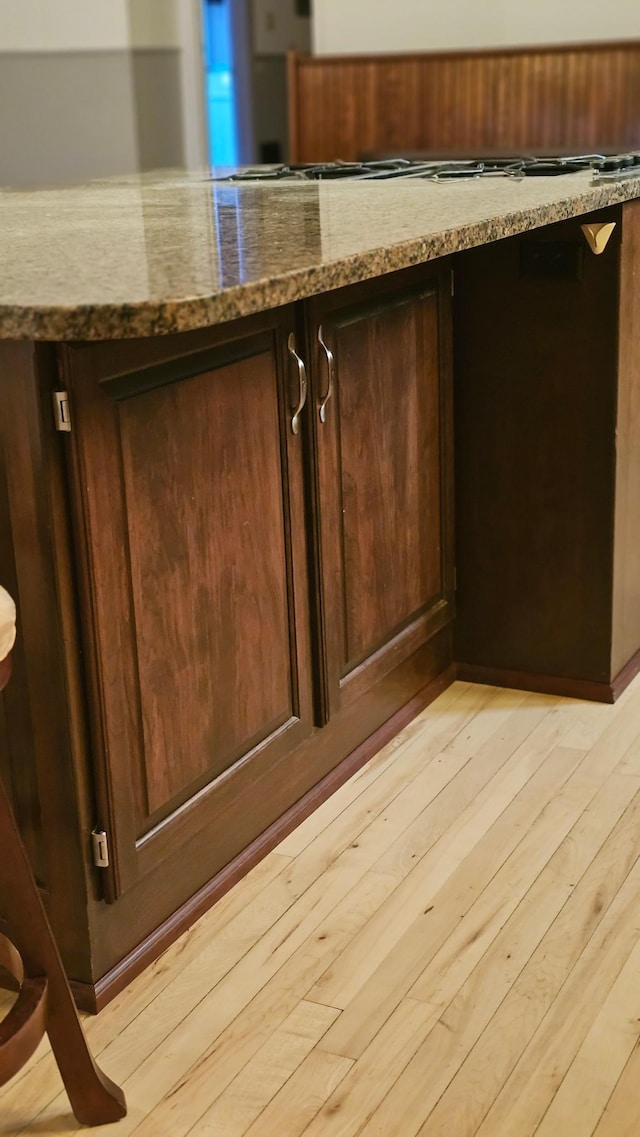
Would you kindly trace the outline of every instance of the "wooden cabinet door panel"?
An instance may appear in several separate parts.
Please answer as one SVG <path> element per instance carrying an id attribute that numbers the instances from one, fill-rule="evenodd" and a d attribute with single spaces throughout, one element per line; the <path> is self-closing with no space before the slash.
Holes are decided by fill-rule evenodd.
<path id="1" fill-rule="evenodd" d="M 329 713 L 352 700 L 419 646 L 451 617 L 450 490 L 447 472 L 450 460 L 448 436 L 450 418 L 448 357 L 444 349 L 442 288 L 437 273 L 417 288 L 367 290 L 361 303 L 350 304 L 330 296 L 313 305 L 313 321 L 335 362 L 333 393 L 326 406 L 326 421 L 316 416 L 318 462 L 322 605 Z M 322 377 L 330 363 L 318 338 L 316 353 L 319 396 L 328 388 Z"/>
<path id="2" fill-rule="evenodd" d="M 299 744 L 311 729 L 311 698 L 300 438 L 289 431 L 282 329 L 265 318 L 253 322 L 240 338 L 185 360 L 124 374 L 97 384 L 70 352 L 77 490 L 86 540 L 88 605 L 97 649 L 94 665 L 94 721 L 101 723 L 96 749 L 101 772 L 101 797 L 112 836 L 114 895 L 169 855 L 179 855 L 179 844 L 210 825 L 215 815 L 215 791 L 222 778 L 235 777 L 240 788 L 250 786 L 253 763 L 268 764 Z"/>
<path id="3" fill-rule="evenodd" d="M 236 758 L 294 716 L 287 602 L 286 562 L 276 389 L 264 381 L 265 357 L 261 354 L 127 400 L 119 405 L 133 610 L 136 633 L 145 761 L 144 778 L 149 815 L 166 806 L 202 779 L 222 772 Z"/>

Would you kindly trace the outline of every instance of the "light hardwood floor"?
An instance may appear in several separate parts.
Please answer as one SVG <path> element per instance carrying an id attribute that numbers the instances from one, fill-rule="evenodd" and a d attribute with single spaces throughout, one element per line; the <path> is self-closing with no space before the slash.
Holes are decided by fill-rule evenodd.
<path id="1" fill-rule="evenodd" d="M 640 1133 L 640 678 L 612 707 L 457 682 L 284 842 L 100 1016 L 85 1021 L 89 1041 L 104 1070 L 125 1088 L 130 1112 L 124 1122 L 98 1130 L 105 1137 L 336 1137 L 631 1137 Z M 45 1042 L 28 1068 L 0 1093 L 0 1133 L 65 1137 L 78 1131 Z"/>

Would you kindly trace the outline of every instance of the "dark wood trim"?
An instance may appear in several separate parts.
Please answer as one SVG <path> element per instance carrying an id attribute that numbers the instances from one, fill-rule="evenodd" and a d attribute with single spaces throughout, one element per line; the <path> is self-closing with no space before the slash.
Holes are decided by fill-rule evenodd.
<path id="1" fill-rule="evenodd" d="M 476 156 L 480 153 L 548 153 L 631 150 L 640 147 L 636 94 L 640 77 L 640 39 L 629 40 L 368 55 L 292 56 L 289 61 L 290 160 L 301 162 L 359 159 L 392 154 Z"/>
<path id="2" fill-rule="evenodd" d="M 640 648 L 628 661 L 611 682 L 612 701 L 614 703 L 640 671 Z"/>
<path id="3" fill-rule="evenodd" d="M 461 662 L 455 663 L 456 679 L 468 682 L 479 683 L 604 703 L 614 703 L 625 690 L 640 671 L 640 648 L 628 661 L 610 683 L 602 683 L 579 679 L 509 670 Z"/>
<path id="4" fill-rule="evenodd" d="M 262 351 L 268 350 L 270 346 L 272 329 L 265 330 L 218 346 L 214 345 L 188 355 L 162 362 L 158 362 L 130 371 L 111 380 L 102 380 L 106 390 L 115 400 L 122 401 L 185 380 L 233 363 L 248 359 Z"/>
<path id="5" fill-rule="evenodd" d="M 552 44 L 538 43 L 523 45 L 498 45 L 474 48 L 450 48 L 416 52 L 333 54 L 314 55 L 292 51 L 290 55 L 290 66 L 315 66 L 349 64 L 373 61 L 388 63 L 423 61 L 427 58 L 437 60 L 460 59 L 471 59 L 495 56 L 524 56 L 532 54 L 571 54 L 577 52 L 597 52 L 613 50 L 638 50 L 640 43 L 639 39 L 625 39 L 623 40 L 605 40 Z"/>
<path id="6" fill-rule="evenodd" d="M 95 1014 L 102 1010 L 165 950 L 343 784 L 456 679 L 598 702 L 613 703 L 640 671 L 640 651 L 638 651 L 610 685 L 559 677 L 504 670 L 462 663 L 452 664 L 444 670 L 291 807 L 249 846 L 94 984 L 71 980 L 71 988 L 80 1010 Z"/>
<path id="7" fill-rule="evenodd" d="M 456 676 L 459 680 L 540 693 L 612 704 L 633 676 L 630 676 L 619 690 L 614 690 L 616 683 L 596 682 L 565 677 L 517 671 L 460 662 L 456 666 Z M 640 659 L 635 671 L 640 670 Z"/>
<path id="8" fill-rule="evenodd" d="M 71 981 L 71 987 L 79 1009 L 97 1014 L 137 976 L 271 851 L 414 718 L 453 682 L 456 676 L 454 665 L 450 665 L 428 684 L 305 794 L 246 848 L 107 973 L 93 984 Z"/>
<path id="9" fill-rule="evenodd" d="M 152 337 L 63 343 L 57 345 L 59 368 L 65 382 L 67 377 L 82 374 L 101 384 L 110 385 L 116 380 L 135 374 L 155 373 L 173 363 L 177 374 L 181 366 L 188 373 L 191 357 L 199 356 L 213 349 L 226 349 L 235 341 L 243 341 L 247 335 L 258 335 L 269 331 L 273 327 L 275 307 L 251 316 L 250 326 L 245 316 L 219 324 L 210 325 L 195 330 Z M 111 392 L 117 388 L 109 386 Z"/>

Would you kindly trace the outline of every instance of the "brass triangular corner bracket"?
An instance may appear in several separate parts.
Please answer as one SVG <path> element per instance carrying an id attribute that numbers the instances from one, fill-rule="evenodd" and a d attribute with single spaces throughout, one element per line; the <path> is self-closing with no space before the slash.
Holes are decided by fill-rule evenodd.
<path id="1" fill-rule="evenodd" d="M 599 255 L 604 251 L 616 225 L 615 221 L 608 223 L 597 223 L 583 224 L 581 227 L 590 248 L 595 255 Z"/>

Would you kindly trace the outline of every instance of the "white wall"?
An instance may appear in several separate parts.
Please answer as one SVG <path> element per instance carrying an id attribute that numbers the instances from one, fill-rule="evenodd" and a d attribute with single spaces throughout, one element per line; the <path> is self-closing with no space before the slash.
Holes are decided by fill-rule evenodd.
<path id="1" fill-rule="evenodd" d="M 128 47 L 129 35 L 127 0 L 0 0 L 0 52 L 47 52 L 101 50 L 116 50 Z"/>
<path id="2" fill-rule="evenodd" d="M 0 185 L 28 186 L 69 182 L 163 166 L 204 165 L 207 159 L 201 36 L 199 24 L 200 0 L 0 0 Z"/>
<path id="3" fill-rule="evenodd" d="M 417 0 L 313 0 L 313 50 L 319 54 L 376 53 L 475 47 L 500 46 L 640 38 L 640 0 L 538 0 Z"/>
<path id="4" fill-rule="evenodd" d="M 189 0 L 124 0 L 129 10 L 129 19 L 132 48 L 157 48 L 178 47 L 180 43 L 179 18 L 181 9 L 190 9 Z"/>
<path id="5" fill-rule="evenodd" d="M 129 48 L 155 48 L 178 47 L 180 43 L 179 20 L 182 9 L 189 7 L 190 0 L 0 0 L 0 52 L 13 52 L 113 50 L 125 50 Z"/>

